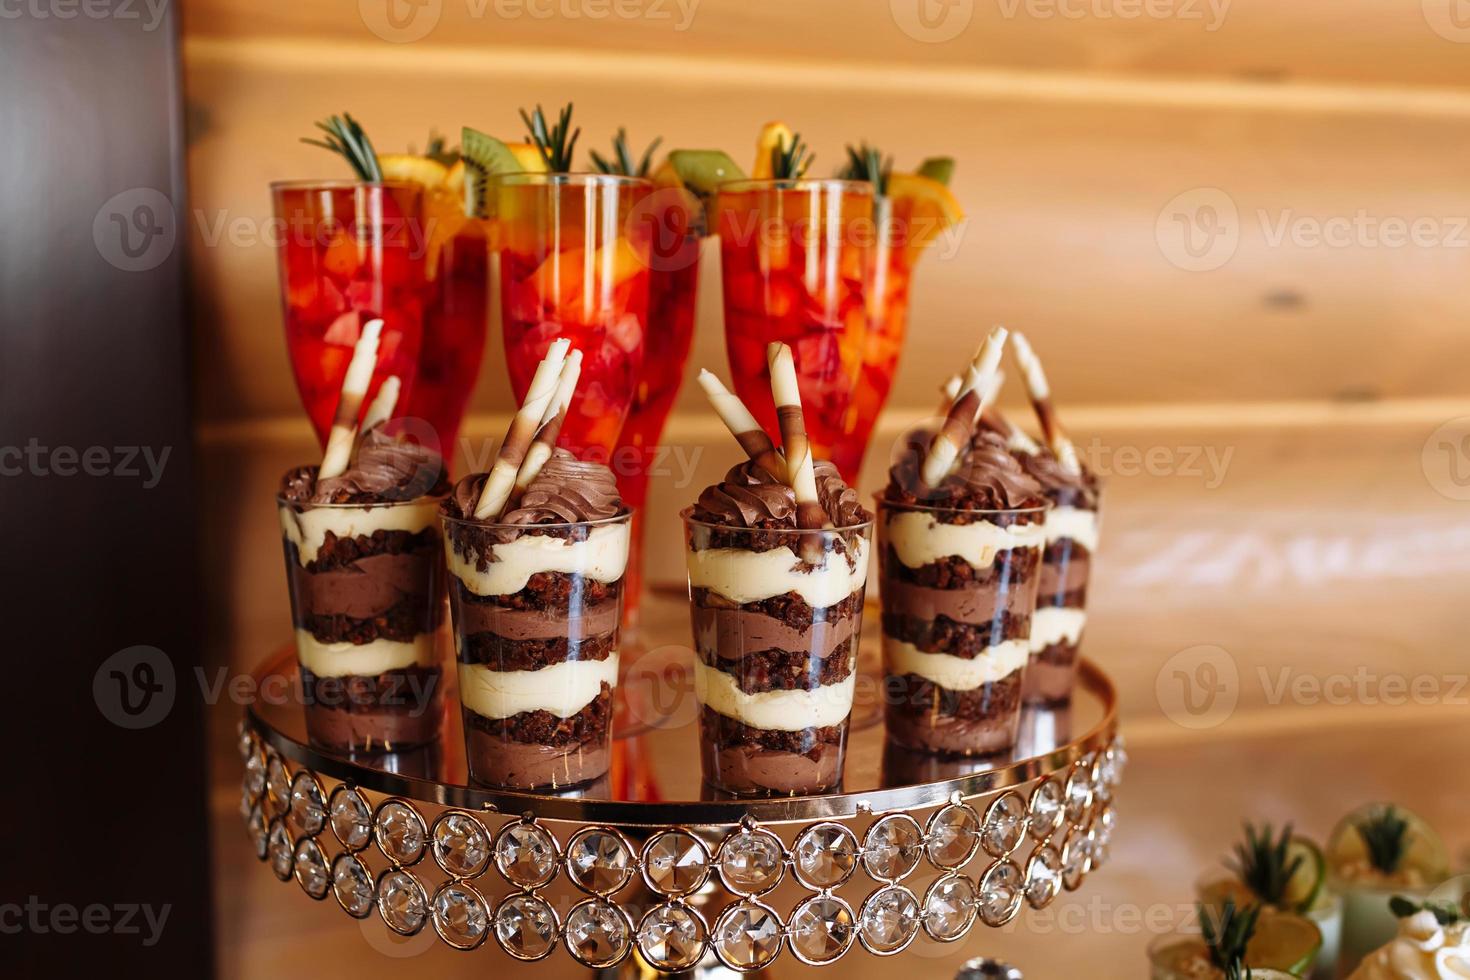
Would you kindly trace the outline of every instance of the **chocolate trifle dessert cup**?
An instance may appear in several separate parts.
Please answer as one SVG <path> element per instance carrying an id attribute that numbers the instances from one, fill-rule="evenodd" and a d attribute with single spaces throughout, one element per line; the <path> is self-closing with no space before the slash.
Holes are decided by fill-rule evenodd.
<path id="1" fill-rule="evenodd" d="M 1025 473 L 997 435 L 973 435 L 980 412 L 998 388 L 997 365 L 1006 334 L 998 328 L 987 341 L 971 365 L 938 433 L 920 429 L 903 439 L 878 508 L 885 717 L 888 739 L 909 749 L 955 756 L 990 756 L 1010 750 L 1016 744 L 1041 562 L 1047 505 L 1039 484 Z"/>
<path id="2" fill-rule="evenodd" d="M 1030 656 L 1024 691 L 1025 703 L 1059 707 L 1071 701 L 1081 641 L 1086 621 L 1086 596 L 1099 534 L 1101 480 L 1085 466 L 1060 424 L 1051 402 L 1049 386 L 1039 360 L 1022 334 L 1016 333 L 1012 348 L 1043 429 L 1046 445 L 1039 445 L 996 415 L 985 418 L 988 427 L 1000 433 L 1028 475 L 1041 484 L 1043 493 L 1052 505 L 1046 516 L 1042 574 L 1031 635 Z"/>
<path id="3" fill-rule="evenodd" d="M 393 435 L 392 413 L 398 390 L 397 378 L 386 379 L 362 421 L 363 437 L 357 440 L 358 417 L 376 352 L 377 320 L 365 327 L 349 370 L 323 464 L 299 467 L 285 473 L 277 499 L 308 736 L 315 745 L 346 752 L 399 751 L 436 740 L 442 723 L 442 673 L 435 640 L 444 616 L 444 559 L 436 512 L 449 486 L 443 460 L 435 450 Z"/>
<path id="4" fill-rule="evenodd" d="M 695 652 L 695 692 L 700 705 L 700 750 L 704 779 L 714 790 L 737 796 L 811 795 L 840 789 L 854 690 L 873 519 L 830 462 L 813 462 L 804 435 L 790 351 L 775 344 L 769 357 L 787 455 L 781 456 L 742 403 L 706 371 L 700 379 L 714 406 L 752 459 L 731 469 L 721 482 L 704 490 L 695 505 L 683 512 Z"/>
<path id="5" fill-rule="evenodd" d="M 463 478 L 442 506 L 450 581 L 450 602 L 469 775 L 478 784 L 513 790 L 562 790 L 591 783 L 606 774 L 610 765 L 614 691 L 618 680 L 619 634 L 632 514 L 620 497 L 612 470 L 553 447 L 577 382 L 581 356 L 559 340 L 542 362 L 492 471 Z"/>

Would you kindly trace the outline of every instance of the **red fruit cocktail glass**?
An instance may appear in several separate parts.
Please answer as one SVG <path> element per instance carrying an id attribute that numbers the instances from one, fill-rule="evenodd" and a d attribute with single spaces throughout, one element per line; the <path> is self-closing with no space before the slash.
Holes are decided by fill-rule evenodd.
<path id="1" fill-rule="evenodd" d="M 426 307 L 424 230 L 420 221 L 422 189 L 415 183 L 337 182 L 288 182 L 272 184 L 274 211 L 280 230 L 280 277 L 289 357 L 304 406 L 321 443 L 325 445 L 347 367 L 364 323 L 377 317 L 383 320 L 379 350 L 367 402 L 374 398 L 379 382 L 395 374 L 410 397 L 417 373 Z"/>
<path id="2" fill-rule="evenodd" d="M 643 568 L 643 517 L 651 468 L 655 465 L 660 439 L 679 392 L 694 335 L 700 250 L 705 231 L 703 208 L 698 197 L 681 187 L 659 187 L 640 206 L 637 219 L 651 222 L 649 305 L 642 365 L 634 385 L 633 398 L 611 462 L 623 498 L 634 511 L 629 563 L 625 575 L 624 626 L 636 627 Z"/>
<path id="3" fill-rule="evenodd" d="M 780 438 L 766 363 L 766 346 L 776 340 L 790 345 L 795 359 L 808 434 L 816 458 L 832 458 L 833 450 L 843 440 L 862 361 L 867 327 L 867 289 L 875 237 L 872 186 L 861 181 L 803 180 L 741 180 L 720 185 L 715 205 L 717 229 L 720 235 L 726 344 L 735 390 L 774 440 Z M 855 480 L 856 472 L 843 469 L 844 479 Z"/>
<path id="4" fill-rule="evenodd" d="M 639 207 L 653 187 L 648 180 L 611 175 L 522 173 L 497 176 L 489 181 L 496 219 L 505 353 L 516 399 L 523 400 L 539 362 L 553 341 L 563 337 L 583 353 L 580 381 L 558 442 L 581 457 L 609 463 L 631 403 L 643 360 L 649 300 L 650 230 Z"/>

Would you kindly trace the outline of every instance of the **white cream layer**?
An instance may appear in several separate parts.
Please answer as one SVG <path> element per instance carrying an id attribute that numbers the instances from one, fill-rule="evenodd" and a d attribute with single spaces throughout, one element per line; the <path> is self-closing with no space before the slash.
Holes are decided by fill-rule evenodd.
<path id="1" fill-rule="evenodd" d="M 1045 538 L 1042 523 L 1002 526 L 983 520 L 968 524 L 949 524 L 940 522 L 931 514 L 915 511 L 888 512 L 882 527 L 882 539 L 893 548 L 900 562 L 909 568 L 918 568 L 947 557 L 959 557 L 977 567 L 987 567 L 992 563 L 997 552 L 1009 549 L 1043 545 Z"/>
<path id="2" fill-rule="evenodd" d="M 370 535 L 379 530 L 418 533 L 437 524 L 438 498 L 425 498 L 416 502 L 376 506 L 317 506 L 298 512 L 288 507 L 279 507 L 279 515 L 285 537 L 297 546 L 300 563 L 304 566 L 315 559 L 329 531 L 341 538 Z"/>
<path id="3" fill-rule="evenodd" d="M 945 689 L 956 691 L 969 691 L 988 683 L 996 682 L 1025 667 L 1029 658 L 1028 642 L 1023 639 L 1008 640 L 988 648 L 973 659 L 946 654 L 921 651 L 911 644 L 885 635 L 883 641 L 886 674 L 892 675 L 915 674 Z"/>
<path id="4" fill-rule="evenodd" d="M 379 639 L 360 645 L 349 642 L 326 643 L 319 641 L 308 631 L 297 629 L 296 634 L 298 662 L 317 677 L 338 677 L 351 675 L 375 676 L 390 670 L 400 670 L 414 665 L 435 666 L 435 634 L 420 634 L 412 642 Z"/>
<path id="5" fill-rule="evenodd" d="M 1060 643 L 1077 644 L 1085 626 L 1086 614 L 1085 609 L 1058 607 L 1038 607 L 1033 614 L 1030 635 L 1030 650 L 1037 653 L 1049 646 Z"/>
<path id="6" fill-rule="evenodd" d="M 614 582 L 623 576 L 627 563 L 629 544 L 629 522 L 622 521 L 593 529 L 584 541 L 572 541 L 543 534 L 525 534 L 507 543 L 494 545 L 494 559 L 482 573 L 450 545 L 445 546 L 449 571 L 473 593 L 480 596 L 489 596 L 513 594 L 525 588 L 532 575 L 543 572 L 556 572 L 579 575 L 603 583 Z"/>
<path id="7" fill-rule="evenodd" d="M 808 728 L 834 726 L 843 722 L 851 713 L 856 677 L 855 671 L 838 683 L 819 687 L 814 690 L 780 690 L 752 694 L 741 690 L 732 675 L 695 661 L 695 694 L 699 703 L 722 715 L 754 728 L 773 731 L 800 731 Z"/>
<path id="8" fill-rule="evenodd" d="M 825 608 L 837 604 L 865 585 L 870 550 L 865 539 L 858 538 L 854 550 L 852 567 L 844 555 L 828 552 L 823 566 L 808 571 L 801 569 L 797 554 L 786 546 L 759 553 L 742 549 L 720 548 L 687 551 L 686 556 L 691 587 L 708 589 L 734 602 L 742 604 L 760 601 L 795 591 L 813 608 Z"/>
<path id="9" fill-rule="evenodd" d="M 562 719 L 575 715 L 600 695 L 602 683 L 616 686 L 619 656 L 615 653 L 603 660 L 589 661 L 566 661 L 537 670 L 497 671 L 481 664 L 460 664 L 458 670 L 461 702 L 467 709 L 485 718 L 499 720 L 525 712 L 544 710 Z"/>
<path id="10" fill-rule="evenodd" d="M 1045 539 L 1048 544 L 1064 538 L 1072 538 L 1090 551 L 1096 551 L 1099 533 L 1098 512 L 1071 507 L 1057 507 L 1047 512 L 1045 520 Z"/>

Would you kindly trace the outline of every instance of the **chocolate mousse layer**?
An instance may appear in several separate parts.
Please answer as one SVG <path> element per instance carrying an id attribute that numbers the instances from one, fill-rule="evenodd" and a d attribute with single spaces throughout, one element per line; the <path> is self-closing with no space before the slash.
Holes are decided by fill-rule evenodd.
<path id="1" fill-rule="evenodd" d="M 340 476 L 318 480 L 316 467 L 300 467 L 284 475 L 278 500 L 283 531 L 285 566 L 306 700 L 305 709 L 309 737 L 320 746 L 351 751 L 394 751 L 435 740 L 442 717 L 442 675 L 434 653 L 434 637 L 444 618 L 443 542 L 433 523 L 439 500 L 448 490 L 442 459 L 430 449 L 394 438 L 381 425 L 364 434 L 352 464 Z"/>
<path id="2" fill-rule="evenodd" d="M 472 516 L 487 478 L 484 473 L 463 479 L 443 506 L 445 530 L 451 550 L 450 602 L 455 633 L 468 761 L 472 780 L 512 790 L 581 787 L 608 772 L 629 515 L 607 467 L 581 461 L 558 449 L 516 503 L 497 522 L 477 521 Z M 507 591 L 483 594 L 489 583 L 508 582 Z M 492 692 L 487 701 L 477 701 L 475 691 Z"/>
<path id="3" fill-rule="evenodd" d="M 1023 679 L 1027 663 L 1037 590 L 1043 571 L 1043 522 L 1047 504 L 1040 487 L 1007 452 L 1003 441 L 992 434 L 976 438 L 939 487 L 926 486 L 918 475 L 929 437 L 921 432 L 910 437 L 890 473 L 890 481 L 880 500 L 880 568 L 885 660 L 885 714 L 888 737 L 894 743 L 916 751 L 961 756 L 986 756 L 1010 750 L 1017 738 Z"/>
<path id="4" fill-rule="evenodd" d="M 701 698 L 701 757 L 706 781 L 718 791 L 738 795 L 788 795 L 826 792 L 840 786 L 862 614 L 870 517 L 830 463 L 815 464 L 819 501 L 835 531 L 799 532 L 793 491 L 750 462 L 731 469 L 723 482 L 706 489 L 686 517 L 686 544 L 691 567 L 691 620 L 702 681 L 695 686 Z M 766 565 L 760 557 L 774 552 L 784 557 Z M 819 594 L 828 601 L 815 605 L 808 597 Z"/>

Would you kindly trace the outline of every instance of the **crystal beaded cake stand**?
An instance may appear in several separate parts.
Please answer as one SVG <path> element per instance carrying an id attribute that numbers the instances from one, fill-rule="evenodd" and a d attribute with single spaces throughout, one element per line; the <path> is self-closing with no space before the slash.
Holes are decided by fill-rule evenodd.
<path id="1" fill-rule="evenodd" d="M 1117 727 L 1115 688 L 1101 670 L 1084 660 L 1070 708 L 1027 711 L 1017 752 L 1003 759 L 950 761 L 917 756 L 884 743 L 874 638 L 864 642 L 843 792 L 823 796 L 756 800 L 717 799 L 698 782 L 697 711 L 688 681 L 692 652 L 676 644 L 625 651 L 612 773 L 602 784 L 563 795 L 498 792 L 468 785 L 458 709 L 450 709 L 439 744 L 367 760 L 332 754 L 307 742 L 294 654 L 281 650 L 256 673 L 260 697 L 241 721 L 242 813 L 256 854 L 283 882 L 293 879 L 313 900 L 331 897 L 355 919 L 378 915 L 389 929 L 408 937 L 431 927 L 450 948 L 496 946 L 519 961 L 539 961 L 560 949 L 593 970 L 642 967 L 673 973 L 725 967 L 740 973 L 764 969 L 785 953 L 811 966 L 834 963 L 857 946 L 878 957 L 900 953 L 922 933 L 937 943 L 960 941 L 976 923 L 1001 927 L 1027 907 L 1042 909 L 1104 862 L 1115 821 L 1112 799 L 1126 759 Z M 665 601 L 663 618 L 648 610 L 644 636 L 680 640 L 681 606 Z"/>

